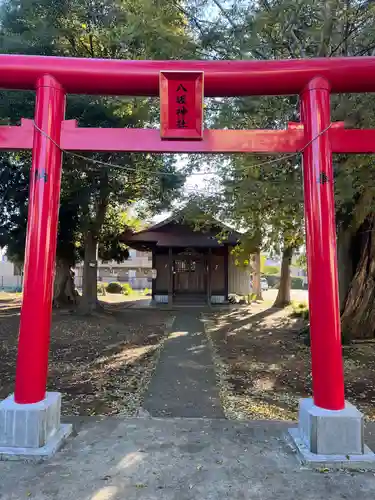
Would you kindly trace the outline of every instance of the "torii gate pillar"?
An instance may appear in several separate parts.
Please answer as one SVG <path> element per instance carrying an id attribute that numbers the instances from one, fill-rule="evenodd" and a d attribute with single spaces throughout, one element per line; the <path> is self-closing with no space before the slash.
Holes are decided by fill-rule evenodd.
<path id="1" fill-rule="evenodd" d="M 46 75 L 38 79 L 36 86 L 35 122 L 32 151 L 32 165 L 30 174 L 29 209 L 25 254 L 23 296 L 18 347 L 15 393 L 0 403 L 0 458 L 39 458 L 52 455 L 60 446 L 62 442 L 72 431 L 71 424 L 60 424 L 61 394 L 57 392 L 46 392 L 53 289 L 62 166 L 62 152 L 59 146 L 63 119 L 65 112 L 65 90 L 52 76 Z"/>
<path id="2" fill-rule="evenodd" d="M 349 461 L 363 463 L 367 456 L 369 464 L 374 462 L 374 456 L 364 444 L 363 415 L 359 410 L 349 403 L 345 402 L 338 285 L 335 213 L 332 156 L 332 151 L 329 136 L 326 132 L 331 126 L 330 109 L 330 86 L 328 81 L 318 76 L 310 81 L 301 94 L 301 120 L 304 127 L 306 147 L 303 152 L 304 200 L 306 228 L 306 249 L 308 268 L 310 327 L 313 397 L 300 400 L 298 429 L 290 429 L 290 433 L 301 457 L 304 462 L 317 465 L 328 462 L 339 465 Z"/>

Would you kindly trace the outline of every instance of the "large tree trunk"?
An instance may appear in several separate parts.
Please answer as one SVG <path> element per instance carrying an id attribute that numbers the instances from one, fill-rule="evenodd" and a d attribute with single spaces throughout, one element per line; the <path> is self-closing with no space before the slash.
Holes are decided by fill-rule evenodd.
<path id="1" fill-rule="evenodd" d="M 88 231 L 85 236 L 84 255 L 83 277 L 82 290 L 82 297 L 80 303 L 81 312 L 88 314 L 98 308 L 97 289 L 97 266 L 98 268 L 97 258 L 98 242 L 97 238 L 92 231 Z"/>
<path id="2" fill-rule="evenodd" d="M 375 233 L 375 215 L 371 214 L 365 221 L 359 229 L 356 236 L 353 241 L 352 250 L 352 256 L 353 262 L 357 262 L 356 270 L 348 291 L 342 316 L 342 331 L 343 335 L 346 339 L 359 338 L 373 338 L 375 335 Z"/>
<path id="3" fill-rule="evenodd" d="M 74 277 L 73 273 L 71 269 L 70 263 L 63 259 L 57 258 L 56 260 L 53 303 L 54 307 L 60 307 L 68 305 L 76 305 L 78 300 L 78 295 L 76 291 L 74 281 Z"/>
<path id="4" fill-rule="evenodd" d="M 99 241 L 98 236 L 103 225 L 108 205 L 108 197 L 109 193 L 108 186 L 108 174 L 105 173 L 101 183 L 101 195 L 96 207 L 96 216 L 89 226 L 85 233 L 84 250 L 84 256 L 83 279 L 82 288 L 81 311 L 85 314 L 89 314 L 100 307 L 97 296 L 97 280 L 98 258 L 98 247 Z"/>
<path id="5" fill-rule="evenodd" d="M 347 295 L 354 273 L 351 251 L 352 241 L 352 230 L 340 227 L 338 231 L 337 240 L 337 251 L 338 267 L 339 289 L 340 310 L 342 311 L 344 307 Z"/>
<path id="6" fill-rule="evenodd" d="M 291 286 L 290 268 L 293 251 L 291 247 L 286 247 L 283 251 L 281 270 L 280 283 L 278 292 L 277 297 L 274 304 L 274 307 L 281 308 L 288 306 L 291 302 L 291 292 L 290 294 Z"/>
<path id="7" fill-rule="evenodd" d="M 261 283 L 261 256 L 260 251 L 259 251 L 254 254 L 253 260 L 254 264 L 253 282 L 253 286 L 254 288 L 253 292 L 256 296 L 256 300 L 263 300 L 262 296 Z"/>

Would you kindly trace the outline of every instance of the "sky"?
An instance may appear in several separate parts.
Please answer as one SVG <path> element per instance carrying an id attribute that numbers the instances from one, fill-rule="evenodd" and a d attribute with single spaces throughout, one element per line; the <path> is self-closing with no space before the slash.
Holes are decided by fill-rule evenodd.
<path id="1" fill-rule="evenodd" d="M 218 175 L 207 173 L 201 173 L 207 171 L 212 170 L 212 166 L 209 164 L 202 164 L 201 169 L 202 172 L 197 172 L 187 177 L 183 190 L 183 197 L 186 198 L 190 195 L 200 193 L 202 194 L 209 193 L 216 189 L 217 183 L 220 180 Z M 171 215 L 171 211 L 166 211 L 157 215 L 153 218 L 153 222 L 157 223 L 165 219 Z M 180 155 L 178 162 L 178 168 L 183 169 L 187 167 L 188 159 L 188 155 Z M 181 201 L 175 203 L 173 208 L 176 208 L 181 205 Z"/>

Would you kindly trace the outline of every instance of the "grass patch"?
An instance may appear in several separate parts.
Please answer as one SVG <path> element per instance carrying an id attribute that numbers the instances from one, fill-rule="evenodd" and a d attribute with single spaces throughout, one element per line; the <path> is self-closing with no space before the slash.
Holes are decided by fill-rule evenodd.
<path id="1" fill-rule="evenodd" d="M 297 302 L 293 301 L 291 305 L 292 309 L 292 317 L 297 318 L 301 318 L 304 320 L 308 321 L 309 319 L 309 311 L 308 304 L 303 302 Z"/>

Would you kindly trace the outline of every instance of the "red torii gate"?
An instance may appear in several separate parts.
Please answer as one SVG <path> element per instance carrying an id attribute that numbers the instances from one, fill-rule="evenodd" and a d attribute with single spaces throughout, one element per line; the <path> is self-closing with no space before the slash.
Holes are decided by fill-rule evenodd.
<path id="1" fill-rule="evenodd" d="M 0 126 L 0 150 L 32 149 L 33 155 L 30 182 L 30 198 L 25 260 L 24 292 L 22 306 L 14 400 L 5 400 L 19 410 L 46 401 L 46 386 L 61 172 L 62 150 L 188 153 L 303 153 L 303 163 L 310 316 L 313 387 L 313 402 L 300 403 L 300 436 L 308 452 L 315 454 L 369 456 L 364 454 L 361 413 L 345 403 L 338 292 L 332 153 L 375 153 L 375 130 L 346 130 L 342 122 L 330 123 L 330 93 L 375 92 L 375 57 L 266 61 L 133 61 L 0 55 L 0 88 L 36 91 L 35 120 L 23 119 L 20 126 Z M 286 130 L 204 130 L 201 141 L 162 140 L 159 130 L 135 129 L 79 128 L 74 120 L 64 121 L 66 93 L 141 96 L 158 96 L 160 71 L 187 72 L 204 72 L 204 96 L 234 96 L 299 94 L 301 101 L 301 124 L 290 124 Z M 349 423 L 344 436 L 333 433 L 337 423 L 328 426 L 336 443 L 323 444 L 331 439 L 318 426 L 322 418 L 329 422 L 340 416 Z M 15 446 L 15 435 L 2 440 L 0 434 L 0 445 Z M 35 447 L 48 446 L 48 435 Z M 59 420 L 53 432 L 58 432 Z"/>

